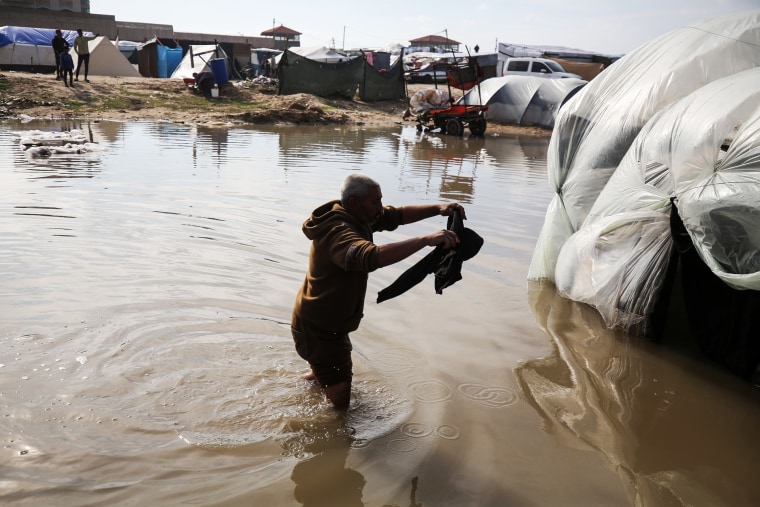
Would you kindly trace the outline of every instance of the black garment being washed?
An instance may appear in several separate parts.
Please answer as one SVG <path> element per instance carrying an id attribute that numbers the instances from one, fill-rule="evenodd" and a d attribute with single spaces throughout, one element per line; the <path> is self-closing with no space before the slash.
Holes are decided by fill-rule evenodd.
<path id="1" fill-rule="evenodd" d="M 475 256 L 483 245 L 483 238 L 470 229 L 464 227 L 462 218 L 456 211 L 448 220 L 447 229 L 454 231 L 460 239 L 460 243 L 454 248 L 446 249 L 439 245 L 431 252 L 421 260 L 402 274 L 396 281 L 378 293 L 377 303 L 393 298 L 405 292 L 422 281 L 429 273 L 435 273 L 435 290 L 436 294 L 442 294 L 443 289 L 462 279 L 461 270 L 463 262 Z"/>

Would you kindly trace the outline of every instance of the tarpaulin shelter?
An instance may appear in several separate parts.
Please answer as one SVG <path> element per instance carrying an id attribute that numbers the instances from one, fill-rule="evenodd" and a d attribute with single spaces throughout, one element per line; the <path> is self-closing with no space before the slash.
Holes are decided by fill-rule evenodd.
<path id="1" fill-rule="evenodd" d="M 89 68 L 89 75 L 139 77 L 140 75 L 138 71 L 119 50 L 118 47 L 107 38 L 102 36 L 89 41 L 88 44 L 90 53 Z M 70 53 L 74 62 L 75 68 L 78 64 L 78 54 L 72 49 Z"/>
<path id="2" fill-rule="evenodd" d="M 185 53 L 180 63 L 171 74 L 171 78 L 183 79 L 186 78 L 193 78 L 193 74 L 206 71 L 213 72 L 211 65 L 211 60 L 222 59 L 227 62 L 228 56 L 218 43 L 210 45 L 191 45 Z"/>
<path id="3" fill-rule="evenodd" d="M 376 101 L 389 100 L 406 97 L 406 92 L 404 80 L 403 64 L 401 59 L 396 59 L 395 63 L 391 66 L 389 70 L 379 69 L 365 61 L 363 66 L 361 79 L 359 85 L 359 96 L 361 100 L 369 102 Z"/>
<path id="4" fill-rule="evenodd" d="M 594 306 L 610 327 L 631 328 L 641 326 L 647 334 L 660 339 L 671 295 L 682 292 L 690 332 L 706 354 L 742 376 L 751 376 L 760 365 L 760 98 L 760 10 L 714 18 L 669 33 L 627 54 L 577 93 L 559 112 L 549 147 L 547 159 L 550 183 L 557 192 L 550 204 L 527 277 L 552 280 L 562 295 Z"/>
<path id="5" fill-rule="evenodd" d="M 400 98 L 405 96 L 402 66 L 400 60 L 388 71 L 381 72 L 374 68 L 361 56 L 352 58 L 344 57 L 345 61 L 333 62 L 326 60 L 314 60 L 300 55 L 289 49 L 279 56 L 278 70 L 279 94 L 286 95 L 300 93 L 308 93 L 320 96 L 341 96 L 352 100 L 358 91 L 362 100 L 373 101 Z"/>
<path id="6" fill-rule="evenodd" d="M 292 53 L 312 61 L 326 63 L 335 63 L 346 62 L 357 57 L 350 57 L 334 49 L 326 47 L 294 47 L 287 50 Z"/>
<path id="7" fill-rule="evenodd" d="M 114 43 L 122 54 L 131 64 L 136 65 L 138 64 L 138 52 L 140 48 L 144 46 L 144 43 L 138 42 L 133 41 L 121 40 L 117 38 Z"/>
<path id="8" fill-rule="evenodd" d="M 183 52 L 181 47 L 169 47 L 156 38 L 154 38 L 141 45 L 137 52 L 138 68 L 141 75 L 145 77 L 164 78 L 169 78 L 182 61 L 183 57 Z"/>
<path id="9" fill-rule="evenodd" d="M 559 79 L 550 79 L 531 76 L 512 75 L 485 79 L 480 85 L 470 89 L 459 102 L 466 105 L 488 105 L 485 115 L 486 120 L 504 124 L 527 126 L 536 126 L 551 129 L 554 125 L 556 115 L 564 101 L 586 84 L 585 80 L 573 78 Z"/>
<path id="10" fill-rule="evenodd" d="M 32 71 L 55 71 L 55 57 L 52 47 L 52 40 L 55 36 L 55 29 L 50 29 L 10 26 L 1 26 L 0 31 L 0 67 L 9 70 Z M 68 30 L 62 30 L 62 35 L 71 47 L 77 32 Z"/>

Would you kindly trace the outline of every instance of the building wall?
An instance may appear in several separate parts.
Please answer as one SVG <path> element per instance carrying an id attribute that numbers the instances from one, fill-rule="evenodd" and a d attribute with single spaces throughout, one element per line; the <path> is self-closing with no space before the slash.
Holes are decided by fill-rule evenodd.
<path id="1" fill-rule="evenodd" d="M 174 39 L 175 35 L 172 25 L 156 24 L 116 21 L 116 34 L 108 38 L 115 39 L 117 34 L 119 39 L 136 42 L 146 42 L 152 38 L 169 39 Z"/>
<path id="2" fill-rule="evenodd" d="M 0 7 L 39 8 L 59 11 L 64 10 L 81 13 L 90 13 L 90 0 L 0 0 Z"/>
<path id="3" fill-rule="evenodd" d="M 248 45 L 252 47 L 262 47 L 273 48 L 273 40 L 269 37 L 261 37 L 241 36 L 197 33 L 187 32 L 174 32 L 174 39 L 190 40 L 207 43 L 222 42 Z"/>
<path id="4" fill-rule="evenodd" d="M 87 14 L 62 10 L 34 9 L 4 6 L 9 2 L 0 0 L 0 26 L 11 26 L 74 30 L 78 28 L 107 36 L 114 39 L 116 35 L 116 27 L 115 16 L 109 15 Z"/>

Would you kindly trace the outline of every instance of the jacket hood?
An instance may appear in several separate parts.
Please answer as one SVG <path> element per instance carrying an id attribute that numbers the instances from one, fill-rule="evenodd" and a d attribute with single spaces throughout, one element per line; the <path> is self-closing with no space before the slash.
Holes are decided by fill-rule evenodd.
<path id="1" fill-rule="evenodd" d="M 311 240 L 317 239 L 329 231 L 338 223 L 350 222 L 359 225 L 355 218 L 343 208 L 339 200 L 335 200 L 326 203 L 320 206 L 313 211 L 311 216 L 304 222 L 302 229 L 307 238 Z"/>

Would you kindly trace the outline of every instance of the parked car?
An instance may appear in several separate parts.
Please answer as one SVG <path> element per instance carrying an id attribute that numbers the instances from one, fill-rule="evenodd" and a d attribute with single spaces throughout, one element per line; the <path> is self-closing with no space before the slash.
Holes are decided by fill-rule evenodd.
<path id="1" fill-rule="evenodd" d="M 583 79 L 579 75 L 567 72 L 560 64 L 555 61 L 549 59 L 533 57 L 515 57 L 507 59 L 504 65 L 502 75 L 524 75 L 549 78 L 574 78 Z"/>

